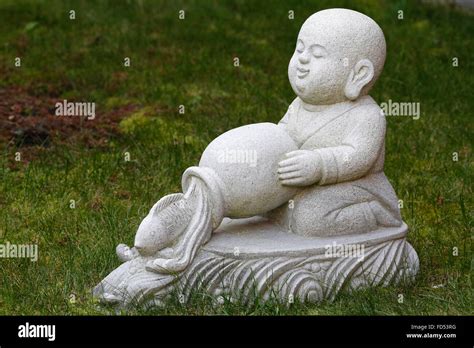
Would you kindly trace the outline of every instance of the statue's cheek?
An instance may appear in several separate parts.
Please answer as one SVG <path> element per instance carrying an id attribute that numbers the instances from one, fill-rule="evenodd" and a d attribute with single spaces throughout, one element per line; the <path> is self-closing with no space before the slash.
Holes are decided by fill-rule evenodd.
<path id="1" fill-rule="evenodd" d="M 294 54 L 289 63 L 288 70 L 288 74 L 290 78 L 290 79 L 295 76 L 296 76 L 297 61 L 296 54 L 295 56 Z"/>

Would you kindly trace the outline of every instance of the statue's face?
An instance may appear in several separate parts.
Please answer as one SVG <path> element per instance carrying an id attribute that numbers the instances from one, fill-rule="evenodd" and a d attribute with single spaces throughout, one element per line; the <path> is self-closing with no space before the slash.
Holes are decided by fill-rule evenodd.
<path id="1" fill-rule="evenodd" d="M 304 24 L 300 31 L 297 41 L 295 51 L 290 61 L 288 69 L 289 80 L 294 91 L 301 99 L 307 103 L 314 104 L 331 104 L 346 100 L 344 93 L 344 87 L 348 78 L 350 70 L 349 65 L 349 58 L 344 56 L 344 47 L 337 46 L 345 46 L 341 42 L 341 38 L 331 34 L 331 30 L 322 23 L 312 21 Z"/>

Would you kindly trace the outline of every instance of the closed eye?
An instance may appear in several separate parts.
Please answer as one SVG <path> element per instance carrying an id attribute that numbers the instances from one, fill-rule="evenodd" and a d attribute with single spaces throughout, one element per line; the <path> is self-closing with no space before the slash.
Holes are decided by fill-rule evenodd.
<path id="1" fill-rule="evenodd" d="M 326 56 L 327 52 L 325 48 L 322 46 L 318 45 L 315 45 L 311 46 L 311 52 L 314 57 L 319 58 Z"/>
<path id="2" fill-rule="evenodd" d="M 299 53 L 302 53 L 304 51 L 305 47 L 302 41 L 298 39 L 296 47 L 296 51 Z"/>

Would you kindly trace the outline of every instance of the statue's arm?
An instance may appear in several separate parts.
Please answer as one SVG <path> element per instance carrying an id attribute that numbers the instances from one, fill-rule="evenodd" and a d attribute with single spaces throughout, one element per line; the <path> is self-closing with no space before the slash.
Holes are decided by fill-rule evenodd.
<path id="1" fill-rule="evenodd" d="M 289 106 L 287 111 L 281 120 L 279 121 L 278 126 L 287 131 L 287 126 L 289 122 L 290 118 L 294 113 L 298 100 L 298 98 L 295 98 L 291 104 Z"/>
<path id="2" fill-rule="evenodd" d="M 376 162 L 384 148 L 384 142 L 386 127 L 385 117 L 379 111 L 379 107 L 373 107 L 368 110 L 364 110 L 363 114 L 354 115 L 354 121 L 350 126 L 351 131 L 343 140 L 342 145 L 338 146 L 318 149 L 316 150 L 320 156 L 321 160 L 321 178 L 318 183 L 321 185 L 353 180 L 360 178 L 366 175 Z"/>
<path id="3" fill-rule="evenodd" d="M 283 129 L 286 130 L 287 128 L 288 121 L 289 115 L 288 117 L 288 112 L 286 112 L 282 119 L 279 121 L 277 125 Z"/>

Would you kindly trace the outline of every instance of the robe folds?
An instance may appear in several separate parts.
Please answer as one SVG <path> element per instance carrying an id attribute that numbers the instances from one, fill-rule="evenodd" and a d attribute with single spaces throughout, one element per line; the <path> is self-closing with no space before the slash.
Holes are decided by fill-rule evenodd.
<path id="1" fill-rule="evenodd" d="M 390 183 L 383 172 L 386 123 L 384 115 L 380 108 L 370 96 L 365 96 L 353 102 L 346 102 L 332 107 L 327 111 L 322 112 L 306 110 L 302 101 L 298 97 L 293 101 L 279 125 L 285 129 L 301 150 L 311 150 L 318 153 L 320 160 L 321 178 L 317 183 L 303 188 L 294 198 L 294 205 L 284 205 L 267 215 L 294 233 L 306 236 L 325 236 L 366 233 L 384 227 L 396 227 L 402 224 L 397 197 Z"/>

